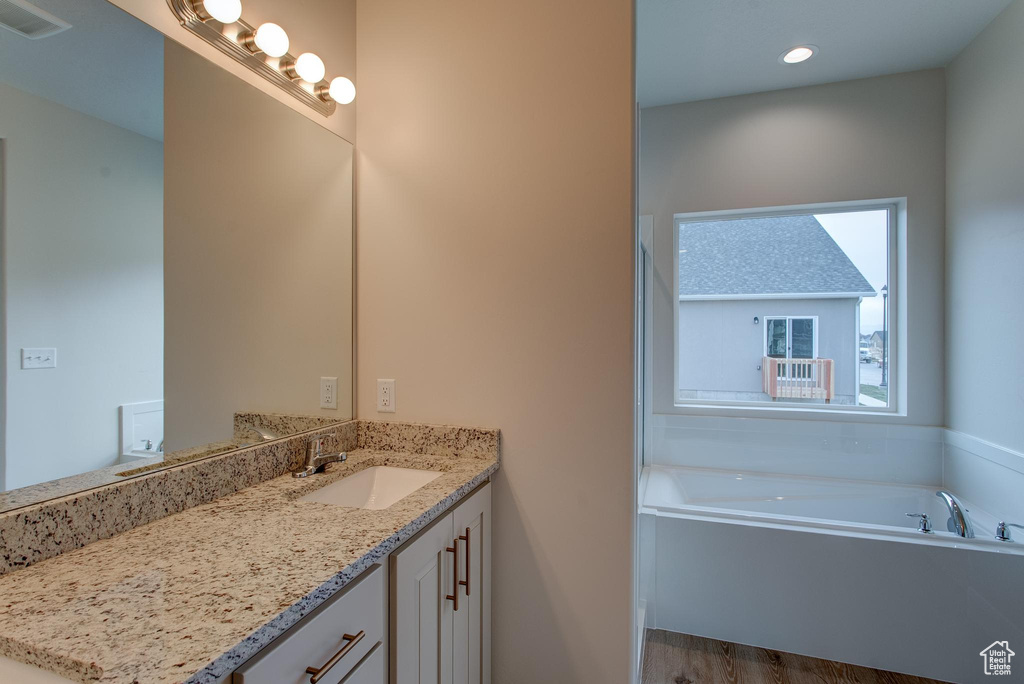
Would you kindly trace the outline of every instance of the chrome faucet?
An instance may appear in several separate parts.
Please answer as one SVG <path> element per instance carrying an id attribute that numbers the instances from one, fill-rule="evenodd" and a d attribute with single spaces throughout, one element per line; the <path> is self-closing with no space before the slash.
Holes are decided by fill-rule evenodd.
<path id="1" fill-rule="evenodd" d="M 961 537 L 968 538 L 974 538 L 975 536 L 971 522 L 968 515 L 968 511 L 963 505 L 951 492 L 945 490 L 941 490 L 935 493 L 939 497 L 945 502 L 949 510 L 950 517 L 947 523 L 947 529 Z"/>
<path id="2" fill-rule="evenodd" d="M 257 433 L 260 437 L 262 441 L 269 441 L 280 438 L 278 437 L 280 436 L 273 432 L 260 427 L 255 425 L 250 425 L 249 429 Z"/>
<path id="3" fill-rule="evenodd" d="M 336 433 L 332 433 L 311 438 L 307 444 L 306 449 L 305 462 L 301 468 L 293 472 L 293 477 L 302 478 L 324 471 L 326 464 L 347 461 L 347 452 L 340 452 L 328 454 L 323 453 L 325 439 L 338 437 Z"/>

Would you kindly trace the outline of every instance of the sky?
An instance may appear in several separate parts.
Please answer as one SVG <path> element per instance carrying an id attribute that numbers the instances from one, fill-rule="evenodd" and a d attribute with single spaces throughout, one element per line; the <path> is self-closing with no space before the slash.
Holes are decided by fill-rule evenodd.
<path id="1" fill-rule="evenodd" d="M 861 334 L 868 334 L 883 328 L 883 303 L 880 291 L 887 282 L 887 256 L 888 240 L 887 211 L 882 210 L 820 214 L 815 217 L 879 294 L 875 297 L 863 299 L 861 305 Z"/>

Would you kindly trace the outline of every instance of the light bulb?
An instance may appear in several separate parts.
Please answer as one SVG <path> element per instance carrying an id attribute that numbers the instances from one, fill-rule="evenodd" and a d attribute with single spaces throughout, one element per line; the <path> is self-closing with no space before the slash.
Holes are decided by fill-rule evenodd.
<path id="1" fill-rule="evenodd" d="M 299 77 L 305 81 L 313 84 L 318 83 L 324 79 L 326 71 L 324 63 L 316 54 L 307 52 L 299 55 L 294 64 L 294 70 Z"/>
<path id="2" fill-rule="evenodd" d="M 238 21 L 242 12 L 242 6 L 240 0 L 197 0 L 194 5 L 201 16 L 206 15 L 224 24 L 232 24 Z"/>
<path id="3" fill-rule="evenodd" d="M 330 82 L 329 93 L 330 97 L 341 104 L 348 104 L 352 102 L 356 95 L 356 90 L 354 84 L 350 79 L 343 77 L 336 77 Z"/>
<path id="4" fill-rule="evenodd" d="M 253 42 L 258 49 L 270 57 L 280 57 L 286 54 L 289 48 L 289 38 L 283 28 L 276 24 L 272 23 L 264 23 L 257 28 L 253 36 Z"/>

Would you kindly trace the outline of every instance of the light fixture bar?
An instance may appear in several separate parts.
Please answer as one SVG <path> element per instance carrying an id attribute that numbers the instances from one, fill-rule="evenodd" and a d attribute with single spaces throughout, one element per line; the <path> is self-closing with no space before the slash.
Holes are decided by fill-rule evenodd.
<path id="1" fill-rule="evenodd" d="M 192 0 L 167 0 L 168 4 L 182 26 L 246 67 L 273 83 L 324 116 L 330 116 L 336 109 L 337 103 L 332 99 L 325 99 L 318 95 L 321 84 L 304 84 L 301 80 L 292 80 L 277 64 L 293 64 L 297 58 L 289 53 L 282 55 L 279 59 L 271 61 L 262 53 L 254 53 L 239 40 L 255 33 L 255 28 L 241 19 L 231 25 L 225 25 L 215 20 L 206 20 L 197 13 Z"/>

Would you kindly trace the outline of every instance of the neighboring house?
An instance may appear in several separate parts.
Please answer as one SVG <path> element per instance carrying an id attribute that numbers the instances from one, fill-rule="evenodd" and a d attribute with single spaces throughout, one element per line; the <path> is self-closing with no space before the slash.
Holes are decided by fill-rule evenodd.
<path id="1" fill-rule="evenodd" d="M 768 401 L 770 368 L 779 375 L 780 359 L 827 359 L 814 367 L 808 360 L 808 379 L 822 383 L 829 377 L 829 397 L 833 403 L 856 404 L 859 393 L 860 301 L 877 295 L 871 285 L 818 221 L 812 215 L 679 223 L 678 395 L 680 399 Z M 791 369 L 801 364 L 782 364 Z"/>
<path id="2" fill-rule="evenodd" d="M 885 349 L 886 331 L 875 331 L 870 338 L 870 343 L 872 355 L 874 359 L 880 361 L 883 357 L 884 352 L 888 350 Z"/>

